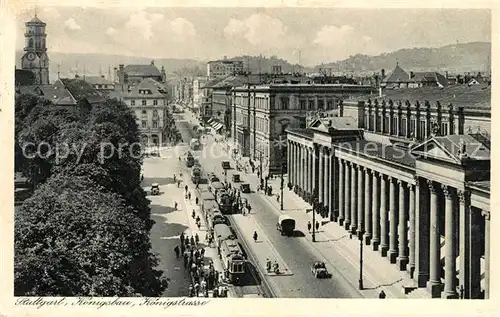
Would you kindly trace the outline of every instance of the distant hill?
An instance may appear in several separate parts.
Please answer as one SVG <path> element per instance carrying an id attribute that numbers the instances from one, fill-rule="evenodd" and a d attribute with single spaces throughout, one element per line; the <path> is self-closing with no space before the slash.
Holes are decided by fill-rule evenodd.
<path id="1" fill-rule="evenodd" d="M 99 74 L 101 69 L 103 75 L 108 76 L 108 66 L 111 70 L 113 76 L 113 68 L 121 64 L 149 64 L 152 59 L 145 57 L 137 57 L 118 55 L 96 54 L 76 54 L 52 52 L 48 52 L 50 61 L 50 66 L 49 70 L 52 81 L 57 78 L 58 64 L 60 64 L 60 77 L 73 77 L 78 63 L 78 74 L 82 75 L 84 67 L 86 75 L 95 75 Z M 206 63 L 189 59 L 155 59 L 154 63 L 160 70 L 163 65 L 168 75 L 183 69 L 196 75 L 202 75 L 206 73 Z M 16 52 L 16 66 L 20 68 L 20 60 L 23 52 Z"/>
<path id="2" fill-rule="evenodd" d="M 378 72 L 384 68 L 388 74 L 394 68 L 397 62 L 406 70 L 423 71 L 434 70 L 443 72 L 448 71 L 455 73 L 459 73 L 477 71 L 485 71 L 489 73 L 491 70 L 491 43 L 487 42 L 472 42 L 468 43 L 449 45 L 437 48 L 420 48 L 402 49 L 394 52 L 373 56 L 358 54 L 351 56 L 347 59 L 322 65 L 325 68 L 331 68 L 331 72 L 338 72 L 369 73 Z"/>

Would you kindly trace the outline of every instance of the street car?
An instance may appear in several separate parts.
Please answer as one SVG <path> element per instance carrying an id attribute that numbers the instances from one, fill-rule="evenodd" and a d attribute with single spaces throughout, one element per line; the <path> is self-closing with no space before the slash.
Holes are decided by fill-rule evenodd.
<path id="1" fill-rule="evenodd" d="M 242 193 L 249 193 L 251 192 L 250 185 L 248 183 L 244 183 L 240 185 L 240 189 Z"/>
<path id="2" fill-rule="evenodd" d="M 231 168 L 230 163 L 229 161 L 223 161 L 221 164 L 222 168 L 225 170 L 226 170 Z"/>
<path id="3" fill-rule="evenodd" d="M 311 270 L 313 274 L 316 278 L 329 278 L 332 276 L 331 275 L 327 270 L 324 262 L 320 261 L 316 261 L 312 266 Z"/>
<path id="4" fill-rule="evenodd" d="M 240 182 L 240 174 L 235 173 L 235 174 L 232 175 L 232 181 L 235 182 Z"/>
<path id="5" fill-rule="evenodd" d="M 153 183 L 151 187 L 151 195 L 159 195 L 160 191 L 159 190 L 159 184 L 157 183 Z"/>

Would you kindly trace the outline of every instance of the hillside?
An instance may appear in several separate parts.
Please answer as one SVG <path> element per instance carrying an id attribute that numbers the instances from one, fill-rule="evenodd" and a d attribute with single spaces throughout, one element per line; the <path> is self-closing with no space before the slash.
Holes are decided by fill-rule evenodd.
<path id="1" fill-rule="evenodd" d="M 473 42 L 469 43 L 449 45 L 438 48 L 420 48 L 402 49 L 394 52 L 373 56 L 357 54 L 345 60 L 326 64 L 322 67 L 331 68 L 333 72 L 352 72 L 357 73 L 364 72 L 368 73 L 373 72 L 377 72 L 384 68 L 388 72 L 394 68 L 397 61 L 405 70 L 424 71 L 428 70 L 445 71 L 449 71 L 454 73 L 458 73 L 477 71 L 485 71 L 490 72 L 491 66 L 491 43 L 485 42 Z"/>

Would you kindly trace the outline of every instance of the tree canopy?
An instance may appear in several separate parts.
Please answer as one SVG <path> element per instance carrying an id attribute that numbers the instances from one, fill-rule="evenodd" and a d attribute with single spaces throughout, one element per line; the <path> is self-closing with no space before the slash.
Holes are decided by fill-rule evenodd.
<path id="1" fill-rule="evenodd" d="M 159 296 L 168 285 L 161 271 L 155 270 L 157 259 L 151 252 L 149 232 L 154 222 L 150 218 L 149 202 L 140 184 L 140 171 L 142 160 L 141 149 L 133 144 L 139 144 L 138 129 L 133 115 L 124 104 L 116 100 L 109 100 L 86 113 L 58 107 L 37 96 L 21 95 L 16 99 L 16 151 L 22 156 L 16 160 L 17 167 L 34 182 L 35 190 L 31 198 L 25 200 L 15 216 L 15 295 L 62 296 Z M 23 147 L 28 157 L 22 155 Z"/>

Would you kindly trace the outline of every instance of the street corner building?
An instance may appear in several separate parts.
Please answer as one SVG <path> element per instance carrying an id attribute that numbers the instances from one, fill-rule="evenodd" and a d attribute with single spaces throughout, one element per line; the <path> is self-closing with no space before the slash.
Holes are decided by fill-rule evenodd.
<path id="1" fill-rule="evenodd" d="M 374 88 L 370 86 L 343 84 L 287 84 L 249 85 L 232 88 L 233 101 L 232 108 L 232 136 L 240 154 L 253 160 L 262 162 L 263 174 L 278 174 L 287 162 L 287 128 L 305 128 L 311 113 L 325 112 L 333 114 L 338 112 L 339 105 L 346 99 L 367 95 L 373 92 Z"/>
<path id="2" fill-rule="evenodd" d="M 294 191 L 307 201 L 315 202 L 325 210 L 322 214 L 325 219 L 336 223 L 350 233 L 356 235 L 397 268 L 408 273 L 415 283 L 415 288 L 425 288 L 433 298 L 490 298 L 490 165 L 491 87 L 461 85 L 444 88 L 430 87 L 389 90 L 376 96 L 347 100 L 340 104 L 337 117 L 319 117 L 304 128 L 288 127 L 287 132 L 287 158 L 288 176 Z"/>

